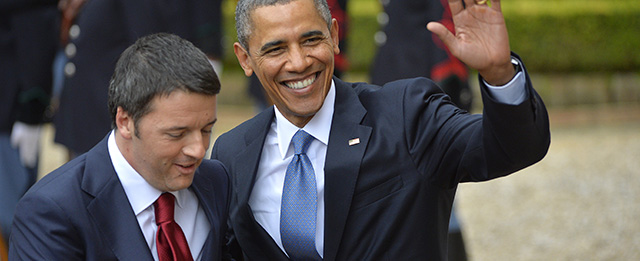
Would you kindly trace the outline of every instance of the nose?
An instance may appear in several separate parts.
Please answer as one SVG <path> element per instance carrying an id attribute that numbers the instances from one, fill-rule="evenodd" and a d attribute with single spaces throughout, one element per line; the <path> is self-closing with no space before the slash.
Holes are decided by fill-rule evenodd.
<path id="1" fill-rule="evenodd" d="M 291 48 L 288 55 L 288 61 L 287 65 L 288 65 L 287 69 L 290 71 L 297 72 L 301 72 L 305 71 L 308 67 L 311 61 L 309 57 L 304 49 L 298 46 Z"/>
<path id="2" fill-rule="evenodd" d="M 204 157 L 209 144 L 208 143 L 209 141 L 208 136 L 202 135 L 199 133 L 195 133 L 188 139 L 187 143 L 183 149 L 183 153 L 188 156 L 197 159 L 201 159 Z"/>

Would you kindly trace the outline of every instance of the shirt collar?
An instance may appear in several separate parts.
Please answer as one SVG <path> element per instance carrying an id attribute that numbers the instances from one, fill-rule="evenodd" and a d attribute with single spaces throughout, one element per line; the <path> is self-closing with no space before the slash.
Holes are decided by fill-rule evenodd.
<path id="1" fill-rule="evenodd" d="M 155 202 L 162 192 L 149 184 L 129 163 L 124 157 L 118 147 L 115 140 L 115 130 L 110 133 L 108 140 L 108 149 L 112 164 L 119 179 L 124 189 L 125 193 L 136 216 Z M 182 207 L 186 196 L 183 196 L 184 190 L 172 192 L 171 193 L 175 196 L 178 207 Z"/>
<path id="2" fill-rule="evenodd" d="M 326 146 L 328 142 L 334 109 L 335 99 L 335 84 L 332 79 L 330 89 L 321 108 L 302 129 Z M 300 128 L 294 125 L 285 118 L 278 109 L 274 107 L 275 113 L 275 119 L 278 144 L 282 159 L 286 157 L 290 142 L 295 134 Z"/>

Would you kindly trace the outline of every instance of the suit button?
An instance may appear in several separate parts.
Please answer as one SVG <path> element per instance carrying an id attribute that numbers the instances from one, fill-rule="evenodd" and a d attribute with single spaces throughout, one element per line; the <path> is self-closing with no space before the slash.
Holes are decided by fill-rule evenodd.
<path id="1" fill-rule="evenodd" d="M 71 63 L 73 62 L 69 62 L 65 65 L 64 70 L 64 72 L 67 77 L 71 77 L 75 74 L 76 68 L 75 64 Z"/>
<path id="2" fill-rule="evenodd" d="M 74 57 L 76 53 L 77 50 L 75 44 L 71 43 L 70 43 L 65 46 L 65 53 L 67 57 L 68 58 L 70 59 Z"/>
<path id="3" fill-rule="evenodd" d="M 75 24 L 71 26 L 69 30 L 69 35 L 72 40 L 77 39 L 80 34 L 80 27 L 76 24 Z"/>
<path id="4" fill-rule="evenodd" d="M 379 25 L 383 26 L 387 25 L 389 21 L 389 17 L 387 13 L 383 12 L 382 12 L 378 14 L 376 18 L 379 24 Z"/>
<path id="5" fill-rule="evenodd" d="M 379 46 L 381 46 L 385 44 L 387 40 L 386 32 L 385 34 L 383 31 L 379 31 L 375 33 L 374 36 L 375 43 Z"/>

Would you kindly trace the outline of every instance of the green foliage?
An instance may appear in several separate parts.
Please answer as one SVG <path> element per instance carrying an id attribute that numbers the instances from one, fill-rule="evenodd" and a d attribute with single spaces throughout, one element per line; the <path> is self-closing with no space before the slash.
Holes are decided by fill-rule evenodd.
<path id="1" fill-rule="evenodd" d="M 529 70 L 535 72 L 640 72 L 640 1 L 634 0 L 502 0 L 502 6 L 509 32 L 511 48 L 525 59 Z M 376 47 L 373 36 L 379 27 L 376 17 L 381 8 L 377 0 L 350 0 L 348 10 L 350 17 L 347 54 L 350 60 L 351 71 L 367 72 L 375 54 Z M 234 1 L 225 1 L 225 8 L 225 63 L 229 69 L 239 68 L 234 54 L 232 44 L 236 40 L 233 16 Z"/>
<path id="2" fill-rule="evenodd" d="M 368 72 L 369 66 L 373 61 L 377 47 L 374 39 L 374 35 L 380 28 L 375 16 L 367 15 L 356 15 L 358 16 L 351 15 L 349 18 L 349 23 L 347 48 L 346 52 L 348 57 L 350 66 L 349 71 L 355 71 Z"/>
<path id="3" fill-rule="evenodd" d="M 529 70 L 540 72 L 587 72 L 636 71 L 640 71 L 640 53 L 638 49 L 640 45 L 640 12 L 634 13 L 602 14 L 573 14 L 562 16 L 544 14 L 520 16 L 505 16 L 509 31 L 511 48 L 526 60 Z"/>

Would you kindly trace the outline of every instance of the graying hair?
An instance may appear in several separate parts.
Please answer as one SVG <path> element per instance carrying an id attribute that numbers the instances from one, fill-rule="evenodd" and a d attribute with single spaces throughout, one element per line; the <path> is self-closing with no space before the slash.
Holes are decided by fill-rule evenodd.
<path id="1" fill-rule="evenodd" d="M 116 126 L 116 115 L 118 107 L 122 107 L 133 119 L 135 128 L 135 134 L 139 137 L 137 125 L 140 118 L 150 112 L 150 105 L 153 98 L 160 95 L 168 95 L 177 90 L 211 96 L 218 94 L 220 90 L 220 84 L 219 79 L 208 60 L 207 56 L 190 42 L 175 35 L 164 33 L 157 33 L 140 38 L 120 55 L 110 82 L 108 94 L 108 106 L 112 120 L 112 127 Z"/>
<path id="2" fill-rule="evenodd" d="M 293 1 L 300 1 L 298 0 L 239 0 L 236 7 L 235 14 L 236 28 L 238 40 L 240 44 L 245 50 L 249 51 L 248 45 L 249 37 L 251 33 L 251 29 L 253 28 L 251 17 L 251 12 L 259 7 L 268 6 L 272 6 L 278 4 L 287 4 Z M 326 0 L 312 0 L 318 12 L 325 21 L 329 29 L 331 26 L 331 13 Z"/>

